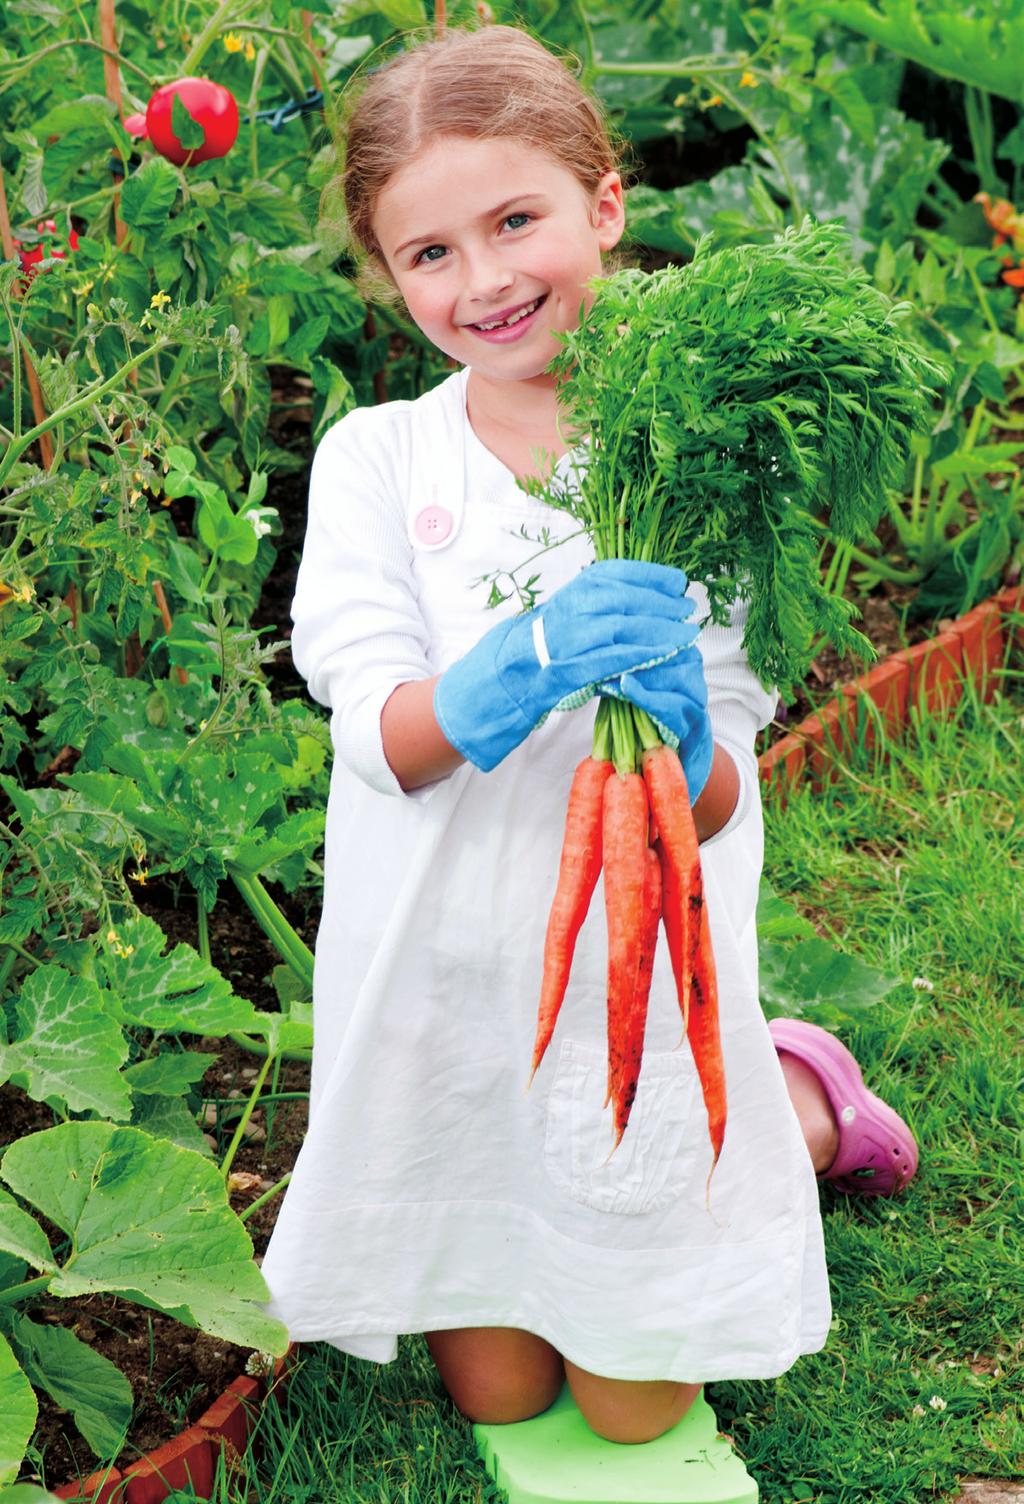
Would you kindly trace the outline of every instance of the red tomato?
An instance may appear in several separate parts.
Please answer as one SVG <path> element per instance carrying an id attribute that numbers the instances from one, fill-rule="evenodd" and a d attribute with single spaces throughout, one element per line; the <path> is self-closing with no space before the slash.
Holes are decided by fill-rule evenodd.
<path id="1" fill-rule="evenodd" d="M 154 93 L 145 112 L 149 140 L 158 153 L 178 165 L 192 165 L 205 160 L 223 157 L 229 152 L 237 137 L 239 126 L 237 103 L 229 90 L 206 79 L 187 77 L 163 86 Z M 183 148 L 172 128 L 173 98 L 179 94 L 184 106 L 205 131 L 205 143 L 189 151 Z"/>
<path id="2" fill-rule="evenodd" d="M 13 245 L 18 254 L 22 269 L 27 272 L 42 262 L 45 256 L 55 259 L 66 259 L 66 251 L 58 248 L 51 243 L 51 237 L 57 234 L 57 225 L 53 219 L 37 222 L 36 229 L 43 239 L 30 247 L 24 247 L 20 240 L 14 238 Z M 68 232 L 67 244 L 72 251 L 78 248 L 78 233 L 72 228 Z"/>

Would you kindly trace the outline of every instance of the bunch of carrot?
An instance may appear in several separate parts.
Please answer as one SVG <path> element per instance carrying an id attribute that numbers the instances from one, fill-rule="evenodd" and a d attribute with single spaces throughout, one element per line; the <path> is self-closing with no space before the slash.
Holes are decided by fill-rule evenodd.
<path id="1" fill-rule="evenodd" d="M 815 652 L 827 642 L 842 656 L 871 647 L 850 621 L 856 608 L 822 576 L 823 549 L 871 534 L 886 504 L 887 490 L 905 483 L 911 435 L 930 426 L 929 387 L 951 378 L 949 366 L 905 328 L 910 306 L 891 303 L 855 260 L 842 226 L 805 219 L 762 244 L 716 245 L 713 236 L 702 237 L 689 264 L 644 272 L 632 267 L 593 281 L 594 299 L 578 326 L 559 336 L 563 348 L 548 368 L 557 380 L 564 431 L 586 449 L 583 464 L 525 485 L 534 495 L 574 516 L 593 541 L 595 557 L 651 561 L 677 568 L 707 591 L 707 621 L 726 623 L 733 601 L 747 601 L 743 646 L 754 674 L 781 693 L 800 682 Z M 614 1109 L 616 1146 L 625 1132 L 637 1087 L 658 921 L 665 929 L 681 1009 L 707 1107 L 714 1167 L 722 1147 L 726 1107 L 715 976 L 694 826 L 680 761 L 637 706 L 602 698 L 593 753 L 578 769 L 572 788 L 557 890 L 548 929 L 533 1070 L 545 1053 L 565 991 L 576 940 L 603 866 L 608 928 L 608 1092 Z"/>
<path id="2" fill-rule="evenodd" d="M 607 998 L 608 1080 L 606 1103 L 612 1102 L 616 1149 L 627 1127 L 638 1084 L 659 921 L 666 936 L 685 1033 L 693 1053 L 708 1116 L 714 1170 L 722 1148 L 726 1119 L 725 1081 L 718 1021 L 717 989 L 697 839 L 685 776 L 677 752 L 662 742 L 649 718 L 636 707 L 603 699 L 598 715 L 594 753 L 578 765 L 570 789 L 558 880 L 546 932 L 541 996 L 530 1081 L 550 1043 L 569 978 L 576 941 L 603 868 L 608 945 Z M 608 754 L 617 723 L 619 751 L 638 737 L 641 746 L 640 771 L 618 770 Z"/>

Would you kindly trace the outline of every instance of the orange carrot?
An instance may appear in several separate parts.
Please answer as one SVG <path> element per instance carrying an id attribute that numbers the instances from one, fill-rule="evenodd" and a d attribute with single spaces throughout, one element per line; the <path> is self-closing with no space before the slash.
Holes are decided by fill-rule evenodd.
<path id="1" fill-rule="evenodd" d="M 677 754 L 666 746 L 644 751 L 643 770 L 657 827 L 663 875 L 663 919 L 685 1027 L 701 1086 L 708 1120 L 713 1156 L 709 1182 L 722 1148 L 727 1115 L 724 1067 L 720 1038 L 716 973 L 703 887 L 698 844 L 685 778 Z"/>
<path id="2" fill-rule="evenodd" d="M 688 923 L 689 905 L 681 896 L 679 876 L 659 835 L 653 843 L 659 860 L 662 880 L 662 906 L 661 919 L 667 943 L 672 970 L 684 1023 L 684 1033 L 680 1040 L 684 1039 L 688 1015 L 690 987 L 690 970 L 684 963 L 684 958 L 688 953 L 685 930 Z"/>
<path id="3" fill-rule="evenodd" d="M 690 991 L 690 967 L 682 963 L 689 952 L 689 875 L 695 863 L 699 864 L 699 850 L 686 781 L 678 755 L 666 744 L 645 751 L 642 760 L 643 774 L 658 835 L 656 845 L 661 859 L 663 880 L 662 917 L 685 1028 L 688 1023 Z"/>
<path id="4" fill-rule="evenodd" d="M 662 890 L 661 866 L 656 851 L 648 846 L 646 850 L 637 978 L 624 1041 L 618 1081 L 613 1084 L 616 1135 L 613 1150 L 620 1143 L 628 1123 L 637 1088 L 641 1066 L 649 997 L 661 910 Z"/>
<path id="5" fill-rule="evenodd" d="M 586 916 L 601 869 L 604 785 L 613 771 L 613 763 L 588 757 L 578 764 L 569 793 L 559 873 L 545 938 L 541 994 L 529 1086 L 551 1039 L 568 982 L 577 936 Z"/>
<path id="6" fill-rule="evenodd" d="M 708 1186 L 722 1149 L 727 1116 L 725 1071 L 720 1035 L 717 981 L 707 908 L 704 898 L 702 874 L 699 861 L 691 873 L 689 893 L 691 940 L 688 968 L 690 972 L 693 1004 L 690 1009 L 687 1034 L 701 1084 L 708 1120 L 713 1159 L 708 1178 Z"/>
<path id="7" fill-rule="evenodd" d="M 634 772 L 621 776 L 614 773 L 604 784 L 603 811 L 603 851 L 605 900 L 608 942 L 607 1004 L 608 1050 L 608 1102 L 622 1074 L 633 1002 L 637 989 L 648 842 L 649 808 L 644 780 Z"/>

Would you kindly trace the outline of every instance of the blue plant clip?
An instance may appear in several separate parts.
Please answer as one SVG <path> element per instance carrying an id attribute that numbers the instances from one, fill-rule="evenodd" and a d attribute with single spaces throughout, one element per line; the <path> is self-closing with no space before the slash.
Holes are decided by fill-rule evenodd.
<path id="1" fill-rule="evenodd" d="M 278 134 L 286 123 L 303 115 L 322 109 L 324 101 L 324 96 L 322 90 L 309 90 L 302 100 L 291 99 L 285 104 L 275 109 L 256 112 L 256 120 L 269 123 L 273 134 Z"/>

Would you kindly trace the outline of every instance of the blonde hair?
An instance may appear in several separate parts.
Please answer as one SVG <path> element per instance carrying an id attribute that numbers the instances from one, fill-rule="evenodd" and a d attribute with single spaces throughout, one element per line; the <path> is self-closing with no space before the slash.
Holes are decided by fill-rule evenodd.
<path id="1" fill-rule="evenodd" d="M 508 25 L 487 25 L 474 30 L 452 28 L 439 39 L 419 41 L 368 75 L 346 99 L 338 148 L 344 171 L 326 190 L 343 190 L 348 248 L 359 266 L 360 287 L 379 300 L 397 297 L 371 223 L 379 195 L 393 175 L 437 138 L 461 136 L 476 139 L 510 138 L 541 151 L 572 173 L 590 196 L 608 171 L 621 169 L 628 145 L 614 134 L 598 103 L 581 86 L 567 64 L 526 32 Z"/>

